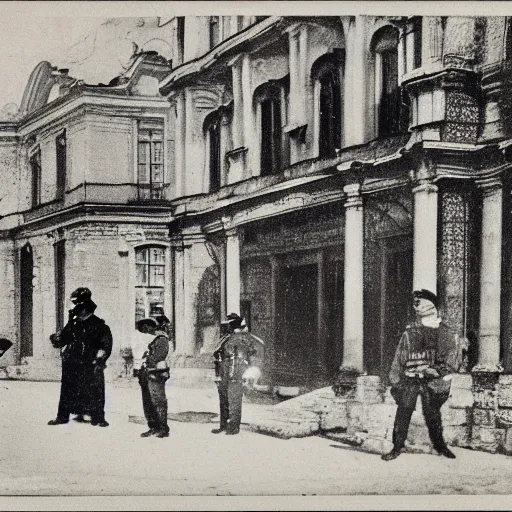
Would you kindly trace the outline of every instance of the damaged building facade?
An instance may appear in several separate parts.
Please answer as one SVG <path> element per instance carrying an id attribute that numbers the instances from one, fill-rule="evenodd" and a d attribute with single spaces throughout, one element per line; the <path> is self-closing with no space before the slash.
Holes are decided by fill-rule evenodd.
<path id="1" fill-rule="evenodd" d="M 166 20 L 160 37 L 169 44 L 169 56 L 138 47 L 126 69 L 107 85 L 88 85 L 43 62 L 30 77 L 19 118 L 0 124 L 3 194 L 0 204 L 0 244 L 2 267 L 2 335 L 14 340 L 17 348 L 1 360 L 10 376 L 58 368 L 58 355 L 47 338 L 65 320 L 68 294 L 77 286 L 91 287 L 100 314 L 113 329 L 115 347 L 111 368 L 119 368 L 136 319 L 163 311 L 172 319 L 176 348 L 169 360 L 177 375 L 195 382 L 212 379 L 212 352 L 219 337 L 219 321 L 226 313 L 239 312 L 266 345 L 262 385 L 313 388 L 331 384 L 340 367 L 385 379 L 401 333 L 409 318 L 411 290 L 424 287 L 438 293 L 444 318 L 471 341 L 465 367 L 495 376 L 511 371 L 512 302 L 510 176 L 510 115 L 508 103 L 512 39 L 507 18 L 338 16 L 320 17 L 266 16 L 186 16 Z"/>

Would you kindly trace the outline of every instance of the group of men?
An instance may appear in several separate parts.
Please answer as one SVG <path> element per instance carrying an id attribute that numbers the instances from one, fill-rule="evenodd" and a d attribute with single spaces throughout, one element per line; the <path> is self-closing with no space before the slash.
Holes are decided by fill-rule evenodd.
<path id="1" fill-rule="evenodd" d="M 422 409 L 433 446 L 442 455 L 448 458 L 456 458 L 444 441 L 440 408 L 449 396 L 451 375 L 461 367 L 461 353 L 466 349 L 465 340 L 438 316 L 437 296 L 429 290 L 422 289 L 413 292 L 414 321 L 407 326 L 398 344 L 390 373 L 391 393 L 398 405 L 393 429 L 393 449 L 381 457 L 387 462 L 398 457 L 404 447 L 410 422 L 418 397 L 421 397 Z M 88 288 L 77 288 L 70 297 L 75 307 L 69 311 L 69 319 L 64 328 L 51 336 L 52 344 L 62 350 L 62 378 L 60 399 L 57 416 L 49 425 L 67 424 L 70 414 L 75 414 L 78 421 L 83 421 L 84 415 L 90 415 L 92 425 L 109 426 L 104 414 L 105 394 L 104 368 L 112 350 L 112 334 L 105 322 L 94 315 L 96 307 Z M 242 317 L 232 312 L 221 325 L 225 332 L 214 352 L 215 378 L 219 394 L 220 410 L 220 424 L 212 433 L 238 434 L 240 429 L 244 380 L 258 378 L 263 356 L 263 342 L 249 332 Z M 134 351 L 134 373 L 138 378 L 141 389 L 144 412 L 149 428 L 141 437 L 169 437 L 165 384 L 169 377 L 169 368 L 166 361 L 169 351 L 169 319 L 162 315 L 141 320 L 137 324 L 143 349 Z"/>
<path id="2" fill-rule="evenodd" d="M 68 423 L 73 413 L 76 421 L 85 422 L 85 415 L 91 416 L 91 425 L 103 427 L 110 426 L 105 417 L 105 386 L 104 369 L 112 351 L 112 335 L 108 325 L 94 314 L 97 307 L 88 288 L 80 287 L 71 294 L 71 301 L 74 306 L 69 312 L 68 321 L 63 328 L 50 336 L 53 347 L 61 349 L 62 373 L 60 399 L 56 418 L 49 421 L 48 425 L 59 425 Z M 149 429 L 140 436 L 164 438 L 169 436 L 167 412 L 168 407 L 165 389 L 165 385 L 170 376 L 167 361 L 170 343 L 169 320 L 164 314 L 152 318 L 145 318 L 137 322 L 138 335 L 133 348 L 134 365 L 133 374 L 138 378 L 141 389 L 143 408 Z M 217 383 L 220 402 L 220 427 L 212 432 L 216 433 L 225 432 L 230 435 L 237 434 L 240 429 L 244 374 L 254 375 L 256 368 L 250 366 L 258 359 L 261 363 L 262 353 L 262 341 L 249 333 L 241 317 L 231 313 L 222 325 L 227 330 L 214 353 Z"/>

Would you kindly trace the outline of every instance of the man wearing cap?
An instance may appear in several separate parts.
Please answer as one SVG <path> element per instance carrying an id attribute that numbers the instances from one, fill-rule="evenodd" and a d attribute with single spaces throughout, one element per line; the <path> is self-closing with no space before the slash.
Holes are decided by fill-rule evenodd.
<path id="1" fill-rule="evenodd" d="M 62 330 L 50 336 L 53 346 L 61 349 L 62 365 L 62 371 L 61 390 L 58 411 L 56 419 L 49 421 L 48 425 L 57 425 L 67 423 L 71 413 L 80 415 L 87 414 L 91 415 L 91 425 L 105 427 L 109 425 L 104 416 L 105 392 L 104 369 L 112 350 L 112 337 L 110 329 L 103 320 L 94 315 L 96 305 L 91 298 L 91 291 L 87 288 L 82 287 L 75 290 L 71 295 L 71 300 L 75 307 L 69 311 L 69 320 Z"/>
<path id="2" fill-rule="evenodd" d="M 398 458 L 405 443 L 411 418 L 416 406 L 418 395 L 421 396 L 423 412 L 431 441 L 435 449 L 442 455 L 448 458 L 456 458 L 444 441 L 440 408 L 448 398 L 450 387 L 450 374 L 458 370 L 461 362 L 459 349 L 463 344 L 458 334 L 441 320 L 437 313 L 437 296 L 429 290 L 422 289 L 413 292 L 413 305 L 416 317 L 414 322 L 407 326 L 399 342 L 389 375 L 392 386 L 391 393 L 398 405 L 393 430 L 393 449 L 381 458 L 388 461 Z"/>
<path id="3" fill-rule="evenodd" d="M 143 356 L 142 364 L 138 373 L 139 383 L 141 387 L 143 407 L 149 430 L 140 435 L 145 438 L 152 436 L 159 438 L 164 438 L 169 436 L 167 413 L 168 405 L 165 390 L 165 384 L 169 377 L 169 368 L 166 361 L 169 350 L 169 339 L 162 327 L 153 318 L 141 320 L 138 325 L 146 332 L 152 334 L 153 338 Z"/>
<path id="4" fill-rule="evenodd" d="M 262 341 L 249 333 L 240 316 L 234 313 L 229 313 L 226 321 L 221 323 L 229 331 L 221 340 L 214 354 L 216 382 L 218 389 L 220 404 L 220 427 L 211 431 L 216 434 L 224 432 L 228 435 L 234 435 L 239 433 L 242 410 L 243 386 L 243 377 L 246 370 L 262 360 Z"/>

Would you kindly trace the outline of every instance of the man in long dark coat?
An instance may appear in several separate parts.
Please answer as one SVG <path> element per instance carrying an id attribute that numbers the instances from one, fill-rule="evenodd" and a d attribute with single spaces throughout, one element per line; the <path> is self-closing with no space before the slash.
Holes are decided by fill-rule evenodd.
<path id="1" fill-rule="evenodd" d="M 92 301 L 90 289 L 85 288 L 79 288 L 71 294 L 71 299 L 75 306 L 69 313 L 69 320 L 62 330 L 54 334 L 50 338 L 54 347 L 61 348 L 62 364 L 62 374 L 60 400 L 56 419 L 49 421 L 48 425 L 56 425 L 68 423 L 70 414 L 89 414 L 91 418 L 91 424 L 105 427 L 109 425 L 104 416 L 105 392 L 104 369 L 112 350 L 112 337 L 110 329 L 103 320 L 94 315 L 96 304 Z"/>

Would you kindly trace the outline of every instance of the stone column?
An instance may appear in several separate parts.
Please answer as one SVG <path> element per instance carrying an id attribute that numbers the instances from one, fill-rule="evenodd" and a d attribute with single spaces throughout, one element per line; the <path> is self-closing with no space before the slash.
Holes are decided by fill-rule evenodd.
<path id="1" fill-rule="evenodd" d="M 196 341 L 196 337 L 195 332 L 197 313 L 194 302 L 196 289 L 197 289 L 191 278 L 192 271 L 191 266 L 191 258 L 192 244 L 184 242 L 181 247 L 175 247 L 175 306 L 176 310 L 175 315 L 176 354 L 192 355 L 195 353 Z"/>
<path id="2" fill-rule="evenodd" d="M 430 179 L 421 179 L 413 190 L 414 196 L 414 232 L 413 285 L 413 289 L 427 289 L 434 293 L 437 293 L 437 227 L 438 205 L 438 187 L 432 183 Z"/>
<path id="3" fill-rule="evenodd" d="M 226 289 L 226 303 L 227 313 L 235 313 L 240 314 L 240 290 L 241 286 L 240 269 L 240 250 L 239 237 L 236 229 L 232 228 L 226 231 L 226 279 L 225 283 Z"/>
<path id="4" fill-rule="evenodd" d="M 350 366 L 362 371 L 363 367 L 363 273 L 364 264 L 363 260 L 364 238 L 363 205 L 359 184 L 351 184 L 344 187 L 344 191 L 347 196 L 345 203 L 345 240 L 344 249 L 345 253 L 344 292 L 344 350 L 342 367 Z"/>
<path id="5" fill-rule="evenodd" d="M 185 175 L 186 155 L 185 148 L 186 126 L 185 92 L 181 92 L 176 101 L 176 125 L 175 148 L 175 161 L 176 183 L 176 197 L 180 197 L 185 195 L 186 186 L 185 185 Z"/>
<path id="6" fill-rule="evenodd" d="M 260 143 L 259 138 L 255 136 L 255 123 L 252 96 L 252 82 L 251 78 L 252 74 L 252 65 L 250 55 L 246 54 L 242 57 L 242 89 L 243 129 L 243 136 L 244 146 L 248 148 L 247 163 L 248 169 L 245 169 L 245 177 L 255 176 L 259 171 L 259 163 L 256 156 L 260 151 L 256 151 Z"/>
<path id="7" fill-rule="evenodd" d="M 289 58 L 290 80 L 290 91 L 289 104 L 290 118 L 287 122 L 291 125 L 295 124 L 297 117 L 302 114 L 298 112 L 298 108 L 300 101 L 300 97 L 303 92 L 300 86 L 299 51 L 299 30 L 300 26 L 295 26 L 290 28 L 289 33 Z"/>
<path id="8" fill-rule="evenodd" d="M 232 71 L 233 103 L 233 148 L 237 149 L 244 146 L 243 119 L 243 91 L 241 61 L 238 57 L 230 63 Z"/>
<path id="9" fill-rule="evenodd" d="M 490 178 L 479 182 L 483 196 L 482 219 L 482 240 L 480 278 L 480 325 L 479 348 L 479 358 L 477 366 L 472 369 L 475 371 L 498 371 L 500 358 L 500 318 L 501 296 L 501 254 L 502 232 L 502 184 L 500 178 Z"/>

